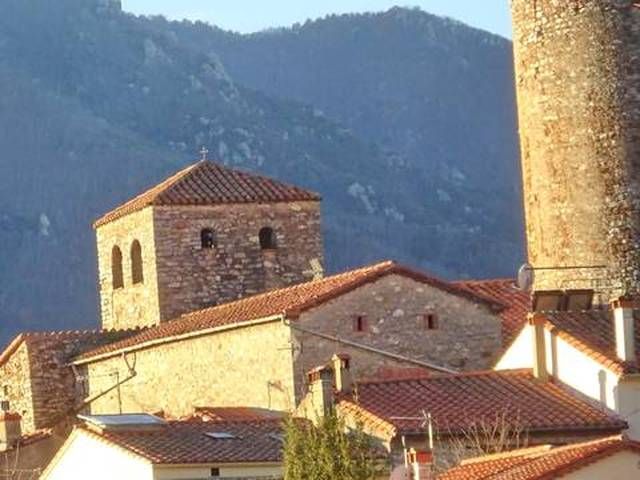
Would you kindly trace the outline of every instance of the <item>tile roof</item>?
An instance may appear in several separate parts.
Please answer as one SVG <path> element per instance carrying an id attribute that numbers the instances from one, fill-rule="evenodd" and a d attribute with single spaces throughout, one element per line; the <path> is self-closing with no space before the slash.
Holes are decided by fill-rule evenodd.
<path id="1" fill-rule="evenodd" d="M 243 203 L 269 203 L 299 201 L 320 201 L 320 196 L 316 193 L 260 175 L 237 170 L 209 161 L 201 161 L 178 172 L 164 181 L 132 199 L 100 218 L 94 223 L 94 227 L 98 227 L 126 215 L 140 210 L 151 205 L 209 205 Z"/>
<path id="2" fill-rule="evenodd" d="M 609 432 L 618 432 L 626 427 L 626 423 L 612 413 L 578 398 L 553 381 L 542 383 L 536 380 L 530 370 L 505 370 L 422 377 L 406 380 L 361 382 L 357 384 L 356 394 L 340 399 L 341 408 L 354 408 L 347 403 L 354 404 L 387 425 L 392 425 L 397 434 L 424 434 L 423 412 L 431 412 L 435 427 L 443 434 L 459 434 L 476 422 L 485 421 L 491 422 L 503 416 L 516 419 L 519 427 L 529 432 L 602 430 Z"/>
<path id="3" fill-rule="evenodd" d="M 640 319 L 636 318 L 636 349 L 638 356 L 636 363 L 625 363 L 617 357 L 616 350 L 615 335 L 611 308 L 602 310 L 596 310 L 572 312 L 544 312 L 543 315 L 546 320 L 545 327 L 573 346 L 612 371 L 620 375 L 627 373 L 638 373 L 640 362 Z"/>
<path id="4" fill-rule="evenodd" d="M 474 280 L 453 282 L 458 286 L 469 289 L 471 291 L 494 299 L 505 306 L 500 315 L 502 321 L 503 343 L 504 349 L 508 348 L 527 322 L 527 316 L 531 309 L 531 304 L 530 295 L 517 287 L 513 279 L 492 279 L 488 280 Z"/>
<path id="5" fill-rule="evenodd" d="M 116 342 L 88 352 L 76 358 L 76 362 L 134 347 L 145 343 L 203 331 L 224 326 L 233 325 L 281 315 L 295 318 L 302 312 L 333 299 L 365 284 L 391 274 L 403 275 L 448 292 L 491 307 L 498 307 L 494 301 L 436 278 L 389 261 L 362 268 L 250 297 L 237 301 L 183 315 L 177 319 L 146 329 L 135 335 L 120 342 Z"/>
<path id="6" fill-rule="evenodd" d="M 281 436 L 283 432 L 282 419 L 254 419 L 239 421 L 201 421 L 196 419 L 169 421 L 163 426 L 149 430 L 104 430 L 98 431 L 90 427 L 81 427 L 82 431 L 98 436 L 102 439 L 143 457 L 154 464 L 183 464 L 282 462 L 282 445 Z M 229 434 L 235 438 L 216 439 L 208 435 L 215 432 Z"/>
<path id="7" fill-rule="evenodd" d="M 518 450 L 502 454 L 491 455 L 463 461 L 461 465 L 439 475 L 437 480 L 548 480 L 558 478 L 581 469 L 600 460 L 611 456 L 621 451 L 631 451 L 640 454 L 640 443 L 625 440 L 620 436 L 614 436 L 588 442 L 558 447 L 547 446 Z"/>
<path id="8" fill-rule="evenodd" d="M 139 333 L 142 329 L 131 329 L 129 330 L 87 330 L 36 332 L 24 332 L 15 337 L 0 354 L 0 366 L 6 363 L 20 346 L 24 344 L 33 345 L 46 342 L 49 350 L 58 347 L 65 350 L 65 352 L 69 358 L 108 344 L 120 341 Z"/>

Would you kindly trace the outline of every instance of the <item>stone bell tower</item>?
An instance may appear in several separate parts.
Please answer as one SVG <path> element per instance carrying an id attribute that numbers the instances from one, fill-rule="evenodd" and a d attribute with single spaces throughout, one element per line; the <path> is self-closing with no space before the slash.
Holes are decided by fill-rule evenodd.
<path id="1" fill-rule="evenodd" d="M 592 289 L 602 302 L 621 294 L 636 294 L 640 292 L 640 8 L 632 0 L 512 0 L 515 59 L 529 263 L 535 268 L 534 290 Z"/>
<path id="2" fill-rule="evenodd" d="M 323 254 L 320 211 L 320 197 L 315 193 L 262 176 L 232 169 L 213 162 L 201 161 L 179 172 L 100 218 L 95 224 L 97 238 L 102 324 L 105 329 L 120 329 L 156 325 L 184 314 L 269 290 L 303 282 L 322 276 Z"/>

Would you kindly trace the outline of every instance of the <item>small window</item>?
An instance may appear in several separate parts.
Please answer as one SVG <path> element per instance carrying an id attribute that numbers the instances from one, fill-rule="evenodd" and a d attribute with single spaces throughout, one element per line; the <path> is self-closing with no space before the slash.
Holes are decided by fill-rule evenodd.
<path id="1" fill-rule="evenodd" d="M 138 240 L 134 240 L 131 247 L 131 268 L 132 284 L 138 284 L 143 283 L 144 279 L 143 271 L 143 267 L 142 252 L 140 243 Z"/>
<path id="2" fill-rule="evenodd" d="M 211 468 L 211 477 L 216 478 L 216 477 L 220 477 L 220 469 L 216 467 L 217 468 Z"/>
<path id="3" fill-rule="evenodd" d="M 115 289 L 124 288 L 124 281 L 122 263 L 122 252 L 118 246 L 114 246 L 112 250 L 111 266 L 112 270 L 112 288 Z"/>
<path id="4" fill-rule="evenodd" d="M 2 391 L 3 389 L 3 395 L 5 398 L 8 397 L 9 393 L 9 387 L 8 385 L 4 385 Z"/>
<path id="5" fill-rule="evenodd" d="M 215 233 L 212 229 L 203 229 L 201 232 L 201 248 L 204 250 L 211 249 L 215 249 L 217 246 L 217 241 Z"/>
<path id="6" fill-rule="evenodd" d="M 10 410 L 10 402 L 7 400 L 2 400 L 4 401 L 0 401 L 0 411 L 5 412 L 9 412 Z"/>
<path id="7" fill-rule="evenodd" d="M 276 242 L 275 233 L 273 229 L 269 227 L 265 227 L 260 230 L 259 234 L 259 238 L 260 246 L 262 250 L 271 250 L 276 248 Z"/>
<path id="8" fill-rule="evenodd" d="M 366 331 L 367 329 L 367 320 L 366 316 L 362 315 L 358 315 L 354 317 L 353 322 L 353 328 L 355 332 L 359 332 L 361 333 Z"/>
<path id="9" fill-rule="evenodd" d="M 436 314 L 434 313 L 429 313 L 425 315 L 425 326 L 427 330 L 434 330 L 438 328 L 438 318 Z"/>

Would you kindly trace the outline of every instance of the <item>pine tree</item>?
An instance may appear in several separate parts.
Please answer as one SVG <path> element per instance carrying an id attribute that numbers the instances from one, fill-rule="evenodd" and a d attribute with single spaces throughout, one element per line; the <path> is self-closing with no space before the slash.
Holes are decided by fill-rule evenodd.
<path id="1" fill-rule="evenodd" d="M 369 480 L 375 478 L 379 466 L 374 457 L 374 445 L 370 437 L 363 431 L 361 426 L 351 429 L 347 429 L 342 419 L 334 412 L 330 412 L 318 421 L 318 425 L 314 426 L 307 422 L 292 418 L 287 421 L 284 453 L 285 471 L 285 480 Z"/>

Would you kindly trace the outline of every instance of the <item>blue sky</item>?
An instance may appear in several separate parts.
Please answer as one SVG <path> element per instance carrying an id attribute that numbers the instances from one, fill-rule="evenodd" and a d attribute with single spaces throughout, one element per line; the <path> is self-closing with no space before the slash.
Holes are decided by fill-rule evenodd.
<path id="1" fill-rule="evenodd" d="M 409 0 L 409 2 L 380 0 L 122 0 L 124 10 L 139 14 L 162 14 L 173 19 L 203 20 L 223 28 L 243 32 L 252 32 L 275 26 L 287 26 L 297 22 L 303 22 L 309 18 L 317 18 L 332 13 L 341 13 L 386 10 L 396 5 L 405 6 L 419 6 L 424 10 L 435 14 L 449 16 L 474 26 L 505 36 L 511 36 L 511 30 L 508 0 Z"/>

